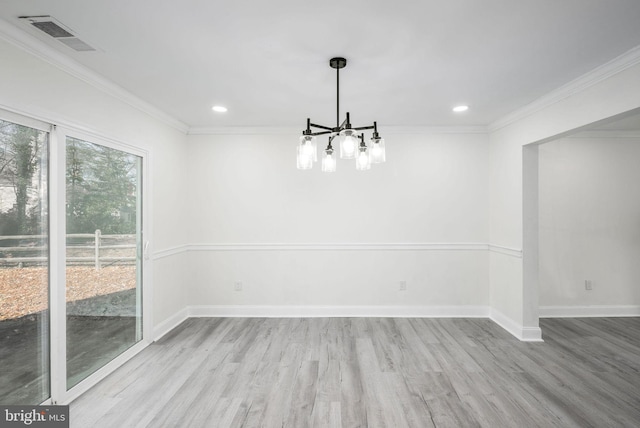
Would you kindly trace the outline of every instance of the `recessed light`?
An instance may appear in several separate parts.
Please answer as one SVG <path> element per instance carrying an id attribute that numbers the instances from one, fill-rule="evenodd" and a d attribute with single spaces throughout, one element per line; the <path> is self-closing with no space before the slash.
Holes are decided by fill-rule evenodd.
<path id="1" fill-rule="evenodd" d="M 467 111 L 469 108 L 469 106 L 465 105 L 458 105 L 460 106 L 456 106 L 452 109 L 453 111 L 458 113 Z"/>
<path id="2" fill-rule="evenodd" d="M 214 112 L 223 113 L 228 111 L 227 107 L 216 105 L 212 107 L 212 109 Z"/>

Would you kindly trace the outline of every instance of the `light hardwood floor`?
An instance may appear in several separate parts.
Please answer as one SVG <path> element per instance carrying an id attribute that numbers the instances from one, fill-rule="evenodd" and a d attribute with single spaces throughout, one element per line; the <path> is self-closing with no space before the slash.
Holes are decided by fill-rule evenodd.
<path id="1" fill-rule="evenodd" d="M 488 319 L 309 318 L 295 319 L 190 318 L 70 405 L 72 428 L 99 427 L 337 427 L 640 427 L 640 318 L 568 319 L 541 319 L 544 343 L 521 343 Z"/>

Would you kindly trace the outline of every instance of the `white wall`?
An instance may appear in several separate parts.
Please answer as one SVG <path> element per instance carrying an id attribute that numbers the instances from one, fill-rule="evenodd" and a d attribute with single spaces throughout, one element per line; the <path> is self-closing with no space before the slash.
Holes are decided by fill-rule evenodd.
<path id="1" fill-rule="evenodd" d="M 147 239 L 151 240 L 152 260 L 155 252 L 184 245 L 186 233 L 184 222 L 185 211 L 176 208 L 186 206 L 185 134 L 89 83 L 64 71 L 38 55 L 17 47 L 22 41 L 13 38 L 10 25 L 0 23 L 0 107 L 31 116 L 53 124 L 62 124 L 89 131 L 145 151 L 150 154 L 149 181 L 144 191 L 150 194 L 151 225 L 147 225 Z M 154 317 L 156 322 L 162 321 L 186 305 L 186 293 L 176 292 L 175 277 L 177 272 L 184 272 L 185 261 L 176 255 L 176 261 L 166 257 L 161 263 L 171 263 L 174 276 L 167 276 L 161 266 L 155 265 L 158 271 L 152 270 L 153 277 L 144 279 L 153 283 Z"/>
<path id="2" fill-rule="evenodd" d="M 295 164 L 296 134 L 246 135 L 193 135 L 188 138 L 190 199 L 199 201 L 191 216 L 189 240 L 192 271 L 196 274 L 190 305 L 347 306 L 402 306 L 453 307 L 486 306 L 488 302 L 488 255 L 486 249 L 488 238 L 488 142 L 485 134 L 385 134 L 388 161 L 365 172 L 355 171 L 354 161 L 339 160 L 337 173 L 323 174 L 317 165 L 310 171 L 297 170 Z M 243 282 L 243 292 L 233 291 L 235 280 Z M 407 292 L 398 292 L 398 283 L 407 280 Z"/>
<path id="3" fill-rule="evenodd" d="M 539 146 L 539 173 L 540 280 L 540 305 L 549 311 L 553 309 L 562 310 L 567 307 L 607 306 L 612 307 L 640 305 L 640 220 L 640 138 L 629 138 L 616 134 L 608 137 L 599 135 L 565 138 Z M 593 291 L 585 291 L 585 280 L 592 280 Z"/>
<path id="4" fill-rule="evenodd" d="M 523 191 L 523 145 L 549 140 L 590 124 L 640 107 L 640 67 L 636 51 L 628 61 L 616 61 L 600 68 L 593 75 L 584 77 L 542 100 L 535 108 L 529 108 L 526 114 L 515 116 L 491 127 L 490 148 L 490 243 L 523 251 L 524 256 L 537 253 L 537 248 L 527 248 L 524 244 L 526 229 L 522 219 L 538 217 L 523 212 L 523 203 L 532 190 Z M 490 290 L 492 311 L 508 321 L 511 325 L 510 331 L 521 338 L 529 333 L 539 336 L 538 315 L 537 283 L 533 274 L 525 272 L 523 259 L 495 252 L 490 254 Z"/>

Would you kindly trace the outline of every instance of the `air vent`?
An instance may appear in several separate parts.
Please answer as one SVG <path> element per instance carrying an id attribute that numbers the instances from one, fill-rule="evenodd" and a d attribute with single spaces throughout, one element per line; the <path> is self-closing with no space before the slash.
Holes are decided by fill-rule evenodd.
<path id="1" fill-rule="evenodd" d="M 66 28 L 59 22 L 52 17 L 47 15 L 42 16 L 24 16 L 18 17 L 24 22 L 41 31 L 54 38 L 69 47 L 77 51 L 84 52 L 89 51 L 93 51 L 97 50 L 75 36 L 70 29 Z"/>

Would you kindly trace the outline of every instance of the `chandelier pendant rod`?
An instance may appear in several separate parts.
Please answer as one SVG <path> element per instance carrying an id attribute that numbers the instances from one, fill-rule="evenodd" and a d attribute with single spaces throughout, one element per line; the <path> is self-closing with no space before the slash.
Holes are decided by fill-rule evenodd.
<path id="1" fill-rule="evenodd" d="M 339 116 L 340 108 L 340 102 L 339 81 L 339 73 L 340 67 L 336 67 L 336 71 L 337 75 L 336 76 L 337 82 L 336 86 L 337 90 L 336 102 L 337 104 L 336 113 L 336 127 L 340 129 L 340 123 L 339 119 L 340 115 Z"/>

